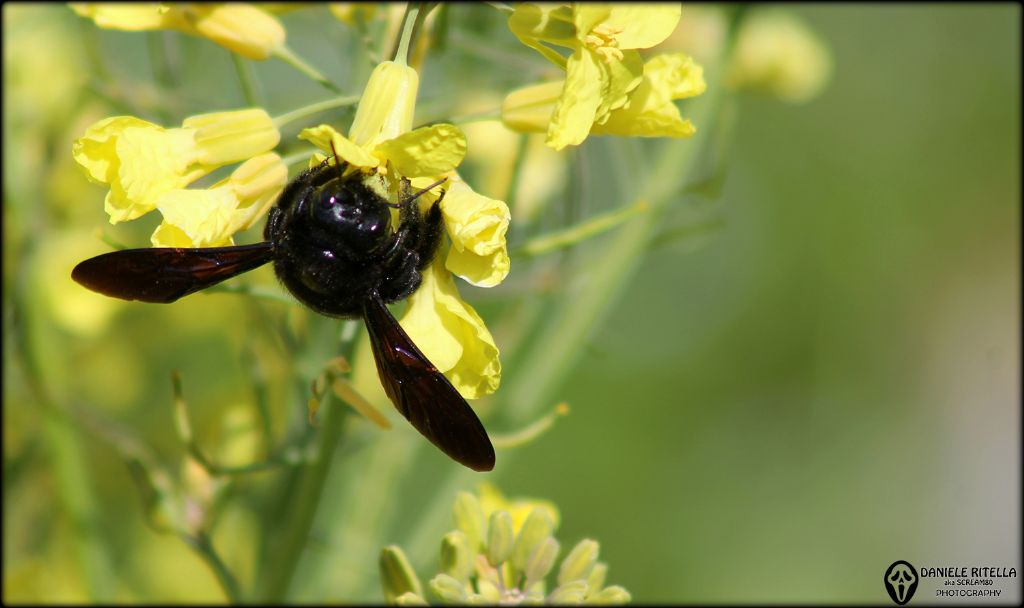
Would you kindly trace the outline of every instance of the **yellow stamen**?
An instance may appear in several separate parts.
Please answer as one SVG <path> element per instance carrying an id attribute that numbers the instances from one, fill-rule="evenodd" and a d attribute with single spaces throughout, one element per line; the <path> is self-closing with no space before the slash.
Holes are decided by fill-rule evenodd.
<path id="1" fill-rule="evenodd" d="M 610 64 L 617 60 L 621 61 L 624 56 L 622 52 L 618 47 L 618 43 L 616 36 L 625 29 L 620 26 L 614 26 L 607 24 L 600 24 L 593 29 L 584 39 L 585 44 L 602 57 L 606 64 Z"/>

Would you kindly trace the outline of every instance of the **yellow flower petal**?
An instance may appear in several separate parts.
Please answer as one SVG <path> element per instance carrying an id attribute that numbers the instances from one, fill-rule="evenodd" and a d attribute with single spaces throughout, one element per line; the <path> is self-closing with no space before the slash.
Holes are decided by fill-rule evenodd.
<path id="1" fill-rule="evenodd" d="M 600 103 L 595 113 L 594 123 L 600 124 L 606 121 L 610 112 L 626 105 L 630 99 L 630 95 L 639 85 L 643 79 L 644 69 L 643 61 L 637 51 L 629 50 L 623 54 L 622 60 L 609 63 L 599 63 L 598 67 L 606 74 L 605 85 L 600 98 Z"/>
<path id="2" fill-rule="evenodd" d="M 364 91 L 349 133 L 349 138 L 357 145 L 371 148 L 382 141 L 394 138 L 410 130 L 413 123 L 413 116 L 418 88 L 418 74 L 413 68 L 390 61 L 385 61 L 378 65 L 372 73 Z"/>
<path id="3" fill-rule="evenodd" d="M 120 163 L 116 154 L 116 145 L 117 137 L 128 128 L 162 129 L 158 125 L 130 116 L 117 116 L 102 120 L 89 127 L 84 135 L 73 143 L 72 152 L 75 161 L 86 170 L 89 179 L 97 183 L 110 184 L 116 179 L 116 173 Z"/>
<path id="4" fill-rule="evenodd" d="M 539 41 L 542 40 L 549 43 L 572 48 L 577 45 L 575 28 L 572 22 L 572 9 L 567 6 L 557 6 L 522 3 L 517 5 L 513 13 L 509 18 L 508 25 L 513 34 L 524 44 L 536 50 L 547 59 L 560 67 L 564 68 L 566 63 L 565 58 Z"/>
<path id="5" fill-rule="evenodd" d="M 259 60 L 267 59 L 275 49 L 279 48 L 285 43 L 285 30 L 276 18 L 253 5 L 242 3 L 228 3 L 219 5 L 206 6 L 202 5 L 189 7 L 186 13 L 197 33 L 230 50 L 250 59 Z"/>
<path id="6" fill-rule="evenodd" d="M 111 189 L 105 200 L 105 208 L 112 224 L 137 218 L 155 208 L 157 198 L 165 192 L 184 187 L 214 167 L 206 167 L 185 173 L 196 158 L 191 132 L 181 129 L 143 128 L 127 128 L 117 137 L 114 148 L 119 164 L 116 178 L 110 184 Z"/>
<path id="7" fill-rule="evenodd" d="M 378 166 L 380 161 L 377 157 L 340 134 L 330 125 L 323 124 L 316 127 L 303 129 L 299 134 L 297 138 L 309 141 L 319 148 L 333 155 L 335 152 L 344 161 L 356 167 L 374 168 Z"/>
<path id="8" fill-rule="evenodd" d="M 703 69 L 689 57 L 680 53 L 656 55 L 644 66 L 644 77 L 651 82 L 656 90 L 664 90 L 671 99 L 681 99 L 699 95 L 705 91 L 706 85 L 703 76 Z"/>
<path id="9" fill-rule="evenodd" d="M 236 232 L 250 227 L 261 218 L 282 190 L 287 180 L 287 169 L 277 154 L 269 153 L 251 159 L 237 168 L 229 178 L 208 189 L 202 190 L 175 190 L 162 195 L 158 201 L 158 206 L 165 220 L 150 239 L 155 246 L 196 247 L 231 245 Z"/>
<path id="10" fill-rule="evenodd" d="M 472 307 L 461 299 L 450 273 L 445 270 L 439 256 L 424 272 L 422 285 L 409 299 L 409 306 L 401 321 L 401 325 L 424 354 L 446 376 L 465 398 L 474 399 L 494 392 L 499 387 L 501 368 L 498 349 L 483 321 Z"/>
<path id="11" fill-rule="evenodd" d="M 288 181 L 288 171 L 281 158 L 277 154 L 269 153 L 251 159 L 237 168 L 232 174 L 228 182 L 238 199 L 238 208 L 232 220 L 232 225 L 230 229 L 232 233 L 248 229 L 260 219 L 274 202 Z"/>
<path id="12" fill-rule="evenodd" d="M 643 81 L 631 95 L 629 106 L 612 112 L 604 124 L 594 126 L 592 133 L 626 136 L 649 136 L 690 137 L 697 131 L 689 120 L 684 120 L 672 100 L 697 95 L 705 89 L 701 68 L 682 53 L 657 56 L 645 65 Z"/>
<path id="13" fill-rule="evenodd" d="M 597 109 L 601 102 L 601 93 L 605 86 L 606 73 L 598 68 L 596 56 L 590 51 L 582 50 L 572 55 L 567 64 L 567 76 L 560 102 L 552 117 L 547 136 L 547 144 L 559 151 L 569 145 L 577 145 L 583 141 L 589 133 L 595 118 Z"/>
<path id="14" fill-rule="evenodd" d="M 194 247 L 191 237 L 180 228 L 163 221 L 157 228 L 151 237 L 151 244 L 155 247 L 166 247 L 189 248 Z"/>
<path id="15" fill-rule="evenodd" d="M 591 32 L 594 28 L 606 20 L 611 13 L 612 7 L 606 4 L 590 3 L 584 3 L 575 6 L 572 18 L 576 28 L 576 36 L 579 41 L 583 41 Z"/>
<path id="16" fill-rule="evenodd" d="M 73 156 L 93 181 L 109 184 L 110 188 L 104 206 L 112 223 L 134 219 L 154 209 L 158 197 L 167 192 L 184 187 L 222 164 L 245 159 L 270 149 L 278 142 L 279 134 L 264 111 L 255 109 L 195 116 L 185 119 L 183 128 L 168 129 L 131 117 L 116 117 L 103 120 L 90 127 L 73 145 Z"/>
<path id="17" fill-rule="evenodd" d="M 492 287 L 502 282 L 510 270 L 510 259 L 506 249 L 502 249 L 483 255 L 479 255 L 466 250 L 459 251 L 453 248 L 446 257 L 445 266 L 451 272 L 477 287 Z"/>
<path id="18" fill-rule="evenodd" d="M 375 152 L 392 163 L 399 173 L 407 177 L 435 176 L 454 170 L 462 161 L 466 152 L 466 137 L 459 128 L 449 124 L 438 124 L 428 127 L 424 127 L 402 134 L 395 138 L 385 141 L 377 146 Z"/>
<path id="19" fill-rule="evenodd" d="M 189 247 L 223 246 L 232 244 L 229 230 L 233 220 L 233 213 L 240 203 L 231 188 L 221 187 L 204 190 L 176 190 L 165 194 L 158 200 L 158 208 L 163 216 L 165 225 L 173 225 L 186 235 L 191 243 Z M 164 246 L 163 242 L 158 242 L 158 234 L 154 234 L 152 241 L 155 246 Z M 161 238 L 166 238 L 166 232 L 162 233 L 158 230 Z"/>
<path id="20" fill-rule="evenodd" d="M 613 5 L 607 18 L 603 21 L 604 25 L 623 30 L 614 36 L 620 49 L 628 49 L 649 48 L 664 41 L 676 28 L 680 19 L 681 5 L 677 3 L 621 3 Z"/>
<path id="21" fill-rule="evenodd" d="M 236 162 L 271 150 L 279 143 L 280 135 L 271 118 L 263 109 L 256 108 L 235 111 L 211 113 L 189 117 L 183 121 L 183 128 L 195 129 L 194 139 L 199 150 L 198 161 L 203 164 L 220 165 Z"/>
<path id="22" fill-rule="evenodd" d="M 452 246 L 445 261 L 446 268 L 472 284 L 482 287 L 491 287 L 503 281 L 510 269 L 510 260 L 507 252 L 506 235 L 510 219 L 509 209 L 503 201 L 489 198 L 475 192 L 463 182 L 455 180 L 449 188 L 441 204 L 447 230 L 452 242 Z"/>

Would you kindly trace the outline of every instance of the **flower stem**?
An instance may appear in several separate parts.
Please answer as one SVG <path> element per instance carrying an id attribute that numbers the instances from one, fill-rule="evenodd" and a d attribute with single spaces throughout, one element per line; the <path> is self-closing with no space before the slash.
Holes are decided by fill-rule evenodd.
<path id="1" fill-rule="evenodd" d="M 290 65 L 334 93 L 340 93 L 341 91 L 339 87 L 325 77 L 317 70 L 302 59 L 289 48 L 285 45 L 281 45 L 274 50 L 272 54 Z"/>
<path id="2" fill-rule="evenodd" d="M 281 603 L 286 599 L 293 576 L 298 567 L 302 552 L 308 541 L 314 518 L 334 454 L 344 430 L 350 408 L 331 398 L 328 392 L 323 401 L 324 420 L 317 439 L 316 459 L 303 469 L 295 493 L 291 498 L 286 531 L 270 554 L 273 562 L 262 574 L 257 583 L 259 587 L 257 600 L 272 603 Z"/>
<path id="3" fill-rule="evenodd" d="M 578 224 L 559 231 L 537 237 L 510 252 L 511 257 L 533 257 L 545 254 L 553 251 L 570 247 L 587 239 L 605 232 L 647 211 L 651 207 L 645 201 L 640 200 L 621 209 L 600 215 Z"/>
<path id="4" fill-rule="evenodd" d="M 199 554 L 210 567 L 225 593 L 229 602 L 234 605 L 241 601 L 241 593 L 237 580 L 215 550 L 209 537 L 205 532 L 200 532 L 195 535 L 181 534 L 182 539 Z"/>
<path id="5" fill-rule="evenodd" d="M 304 106 L 281 115 L 273 119 L 274 126 L 279 129 L 287 124 L 330 109 L 352 105 L 359 101 L 359 96 L 340 96 L 329 99 Z"/>
<path id="6" fill-rule="evenodd" d="M 254 78 L 251 64 L 235 53 L 230 53 L 245 101 L 248 106 L 256 107 L 261 105 L 257 91 L 258 84 Z"/>
<path id="7" fill-rule="evenodd" d="M 393 61 L 402 65 L 408 65 L 409 57 L 409 50 L 411 46 L 413 35 L 420 11 L 420 3 L 408 3 L 403 18 L 403 26 L 398 43 L 393 54 Z"/>

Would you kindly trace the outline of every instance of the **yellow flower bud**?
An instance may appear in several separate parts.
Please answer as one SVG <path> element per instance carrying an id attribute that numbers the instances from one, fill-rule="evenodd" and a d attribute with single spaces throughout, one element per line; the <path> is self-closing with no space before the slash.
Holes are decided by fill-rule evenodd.
<path id="1" fill-rule="evenodd" d="M 183 128 L 195 130 L 194 139 L 198 152 L 198 161 L 203 164 L 216 166 L 239 161 L 274 148 L 280 140 L 280 135 L 271 118 L 264 109 L 256 108 L 235 111 L 211 113 L 189 117 L 183 121 Z"/>
<path id="2" fill-rule="evenodd" d="M 727 73 L 727 83 L 734 88 L 748 88 L 767 92 L 794 103 L 804 102 L 816 96 L 824 87 L 829 79 L 832 69 L 832 59 L 827 47 L 805 24 L 794 16 L 784 12 L 768 11 L 752 15 L 744 24 L 739 34 L 731 64 Z"/>
<path id="3" fill-rule="evenodd" d="M 373 71 L 364 91 L 349 133 L 349 138 L 359 146 L 372 147 L 386 140 L 391 139 L 411 130 L 418 87 L 418 74 L 412 67 L 390 61 L 386 61 L 379 64 Z"/>
<path id="4" fill-rule="evenodd" d="M 422 597 L 422 590 L 420 581 L 401 548 L 391 544 L 382 550 L 379 560 L 379 569 L 381 582 L 386 602 L 393 603 L 399 596 L 410 592 Z"/>
<path id="5" fill-rule="evenodd" d="M 285 43 L 285 30 L 277 19 L 264 11 L 252 5 L 241 3 L 229 3 L 221 5 L 205 6 L 207 5 L 194 6 L 191 10 L 195 32 L 228 49 L 250 59 L 259 60 L 266 60 L 275 49 L 279 48 Z"/>

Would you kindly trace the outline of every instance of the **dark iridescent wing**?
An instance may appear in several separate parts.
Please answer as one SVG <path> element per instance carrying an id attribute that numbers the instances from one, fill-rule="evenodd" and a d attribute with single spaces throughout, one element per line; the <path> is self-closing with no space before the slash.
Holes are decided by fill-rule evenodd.
<path id="1" fill-rule="evenodd" d="M 486 431 L 473 410 L 441 372 L 422 354 L 389 311 L 380 298 L 375 295 L 364 303 L 363 314 L 369 333 L 379 376 L 386 393 L 397 408 L 421 434 L 454 460 L 476 471 L 491 471 L 495 463 L 495 454 Z"/>
<path id="2" fill-rule="evenodd" d="M 72 270 L 72 278 L 86 288 L 111 297 L 155 303 L 169 303 L 269 262 L 274 258 L 271 242 L 251 245 L 207 248 L 145 248 L 116 251 L 100 255 L 81 262 Z"/>

